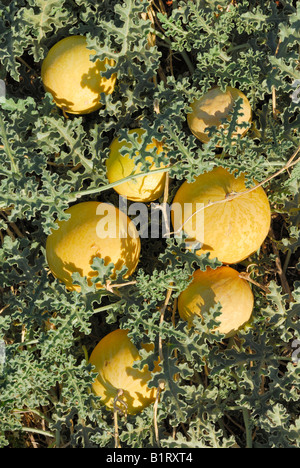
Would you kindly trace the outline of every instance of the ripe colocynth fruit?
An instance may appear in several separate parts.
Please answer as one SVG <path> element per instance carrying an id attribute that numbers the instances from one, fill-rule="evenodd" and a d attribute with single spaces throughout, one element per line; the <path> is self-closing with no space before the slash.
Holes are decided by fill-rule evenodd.
<path id="1" fill-rule="evenodd" d="M 240 90 L 231 87 L 227 87 L 225 93 L 218 87 L 214 87 L 206 93 L 199 99 L 191 103 L 192 112 L 188 113 L 187 120 L 190 130 L 201 142 L 206 143 L 210 140 L 208 132 L 209 128 L 214 127 L 220 128 L 222 124 L 221 119 L 228 119 L 228 124 L 225 124 L 224 128 L 228 128 L 229 122 L 229 116 L 233 109 L 234 104 L 241 98 L 242 100 L 242 104 L 239 112 L 241 112 L 237 119 L 237 124 L 240 125 L 245 123 L 247 124 L 246 128 L 244 127 L 237 126 L 232 135 L 234 138 L 238 135 L 242 136 L 249 130 L 252 113 L 250 104 L 247 98 Z"/>
<path id="2" fill-rule="evenodd" d="M 139 177 L 123 183 L 114 187 L 116 192 L 132 201 L 141 202 L 145 202 L 154 201 L 162 195 L 164 189 L 165 173 L 161 172 Z M 115 182 L 131 175 L 141 173 L 140 164 L 135 168 L 134 156 L 128 154 L 122 155 L 120 150 L 126 148 L 131 149 L 133 144 L 129 141 L 121 141 L 116 137 L 111 144 L 109 156 L 106 161 L 107 173 L 107 177 L 110 183 Z M 160 169 L 154 165 L 153 157 L 151 155 L 150 150 L 156 148 L 157 155 L 163 151 L 163 145 L 154 139 L 153 142 L 147 145 L 145 151 L 145 160 L 151 163 L 150 170 Z M 138 128 L 127 131 L 129 135 L 136 134 L 137 141 L 141 143 L 141 136 L 145 133 L 145 129 Z M 160 167 L 165 167 L 162 163 Z"/>
<path id="3" fill-rule="evenodd" d="M 261 186 L 243 195 L 238 194 L 246 191 L 245 179 L 244 175 L 235 178 L 233 174 L 221 167 L 215 167 L 212 171 L 204 173 L 197 177 L 193 183 L 184 182 L 177 191 L 173 201 L 174 208 L 177 203 L 180 210 L 173 209 L 171 213 L 174 230 L 178 230 L 181 224 L 190 241 L 198 241 L 202 247 L 196 252 L 200 255 L 209 252 L 211 258 L 218 258 L 222 263 L 231 264 L 237 263 L 245 259 L 258 250 L 268 235 L 271 219 L 270 205 L 265 192 Z M 203 224 L 202 233 L 194 229 L 195 217 L 199 217 L 198 225 Z M 229 201 L 225 199 L 235 195 L 239 195 Z M 203 205 L 203 209 L 198 211 L 196 207 Z M 185 209 L 185 206 L 190 206 L 190 210 Z M 182 212 L 175 217 L 178 211 Z"/>
<path id="4" fill-rule="evenodd" d="M 181 318 L 187 321 L 191 326 L 194 316 L 201 316 L 211 308 L 220 303 L 222 307 L 221 314 L 215 319 L 221 324 L 215 329 L 227 337 L 231 336 L 250 319 L 253 310 L 254 300 L 253 294 L 248 282 L 239 277 L 239 272 L 228 266 L 225 266 L 214 269 L 208 268 L 206 271 L 196 270 L 193 275 L 193 281 L 189 285 L 186 290 L 181 293 L 178 299 L 178 310 Z"/>
<path id="5" fill-rule="evenodd" d="M 142 410 L 155 400 L 155 388 L 148 388 L 147 384 L 152 377 L 147 365 L 141 370 L 133 367 L 134 362 L 140 360 L 140 356 L 138 351 L 127 335 L 127 330 L 117 329 L 104 337 L 92 351 L 89 362 L 94 366 L 98 375 L 93 383 L 92 388 L 95 394 L 101 397 L 101 402 L 109 408 L 113 410 L 115 401 L 116 407 L 130 414 L 134 414 Z M 159 370 L 158 364 L 156 361 L 153 373 Z M 149 345 L 143 345 L 149 352 L 153 346 Z M 119 393 L 120 398 L 116 399 Z"/>
<path id="6" fill-rule="evenodd" d="M 82 276 L 86 276 L 89 284 L 97 274 L 91 267 L 94 257 L 104 258 L 105 264 L 113 263 L 116 270 L 125 265 L 129 269 L 125 277 L 132 274 L 136 268 L 139 260 L 140 250 L 140 239 L 133 223 L 126 215 L 114 206 L 109 204 L 90 201 L 77 204 L 66 210 L 66 213 L 71 215 L 67 221 L 56 221 L 58 228 L 49 235 L 46 244 L 47 260 L 53 275 L 63 282 L 71 290 L 80 290 L 79 286 L 73 284 L 72 273 L 77 272 Z M 98 288 L 103 285 L 97 284 Z"/>
<path id="7" fill-rule="evenodd" d="M 76 35 L 64 38 L 54 45 L 49 51 L 42 64 L 41 75 L 45 90 L 51 93 L 57 105 L 69 113 L 78 114 L 84 114 L 92 112 L 101 107 L 100 98 L 100 93 L 111 94 L 114 90 L 116 79 L 116 75 L 112 74 L 109 79 L 102 76 L 102 72 L 106 71 L 106 65 L 114 66 L 115 62 L 111 59 L 91 61 L 90 56 L 95 54 L 95 51 L 87 48 L 86 38 L 83 36 Z"/>

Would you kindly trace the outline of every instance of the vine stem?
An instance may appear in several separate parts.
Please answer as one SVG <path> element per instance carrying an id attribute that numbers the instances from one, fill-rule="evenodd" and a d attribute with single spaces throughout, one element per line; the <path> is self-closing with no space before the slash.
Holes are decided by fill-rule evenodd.
<path id="1" fill-rule="evenodd" d="M 154 404 L 153 420 L 155 433 L 155 436 L 158 447 L 160 447 L 159 433 L 157 419 L 157 415 L 159 399 L 161 391 L 163 391 L 165 387 L 165 383 L 161 380 L 159 382 L 159 386 L 157 387 L 156 396 Z"/>
<path id="2" fill-rule="evenodd" d="M 243 418 L 246 435 L 246 448 L 252 448 L 253 444 L 252 439 L 252 434 L 250 417 L 250 413 L 248 409 L 242 406 L 240 408 L 242 411 Z M 240 383 L 237 375 L 234 371 L 232 374 L 236 381 L 239 394 L 241 394 Z"/>
<path id="3" fill-rule="evenodd" d="M 274 86 L 272 86 L 272 105 L 273 117 L 276 121 L 277 117 L 276 100 L 276 87 Z M 279 39 L 277 46 L 275 54 L 275 58 L 277 56 L 279 49 L 280 45 L 280 41 Z M 273 69 L 275 68 L 274 66 Z"/>
<path id="4" fill-rule="evenodd" d="M 21 427 L 20 429 L 25 432 L 28 432 L 42 435 L 48 437 L 54 438 L 54 435 L 51 433 L 50 432 L 39 429 L 34 428 L 30 427 Z"/>
<path id="5" fill-rule="evenodd" d="M 118 389 L 117 394 L 114 399 L 113 407 L 114 417 L 114 432 L 115 448 L 121 448 L 120 440 L 119 436 L 118 419 L 118 413 L 119 409 L 117 405 L 118 402 L 125 408 L 125 412 L 122 408 L 122 410 L 125 414 L 126 417 L 127 413 L 127 404 L 120 398 L 122 397 L 124 393 L 123 389 Z"/>
<path id="6" fill-rule="evenodd" d="M 257 282 L 251 278 L 249 273 L 240 272 L 239 275 L 239 277 L 245 280 L 250 282 L 261 289 L 266 293 L 269 294 L 270 292 L 269 288 L 266 287 Z"/>
<path id="7" fill-rule="evenodd" d="M 155 169 L 150 171 L 131 175 L 112 183 L 104 185 L 105 186 L 85 190 L 72 193 L 72 194 L 69 199 L 68 202 L 73 202 L 77 200 L 79 198 L 86 195 L 91 195 L 101 193 L 112 188 L 129 181 L 152 174 L 159 173 L 167 172 L 174 166 L 167 166 L 169 167 Z"/>
<path id="8" fill-rule="evenodd" d="M 287 269 L 291 258 L 292 252 L 291 250 L 288 250 L 285 260 L 285 262 L 283 268 L 283 273 L 286 274 Z"/>
<path id="9" fill-rule="evenodd" d="M 29 69 L 31 73 L 36 77 L 34 78 L 40 78 L 40 77 L 36 71 L 21 57 L 16 57 L 16 60 L 20 61 L 23 65 Z"/>
<path id="10" fill-rule="evenodd" d="M 84 196 L 98 194 L 110 189 L 123 183 L 142 177 L 152 174 L 158 173 L 169 172 L 171 168 L 172 168 L 178 163 L 176 163 L 171 166 L 169 166 L 162 168 L 155 169 L 147 172 L 137 173 L 139 174 L 133 174 L 117 181 L 103 186 L 71 193 L 67 201 L 69 203 L 75 202 L 80 198 Z M 0 210 L 7 208 L 7 205 L 4 203 L 0 203 Z"/>
<path id="11" fill-rule="evenodd" d="M 158 386 L 156 390 L 156 398 L 154 404 L 153 417 L 153 421 L 156 440 L 158 447 L 160 447 L 159 433 L 157 421 L 157 416 L 159 399 L 161 391 L 165 389 L 165 384 L 163 380 L 160 380 Z M 172 282 L 167 291 L 164 303 L 160 310 L 160 320 L 159 325 L 161 326 L 164 320 L 164 315 L 171 298 L 172 292 Z M 163 207 L 165 207 L 168 199 L 169 193 L 169 175 L 167 172 L 165 182 L 163 202 Z M 159 333 L 158 344 L 160 361 L 162 364 L 163 360 L 162 340 L 161 333 Z"/>
<path id="12" fill-rule="evenodd" d="M 293 296 L 287 279 L 284 271 L 282 265 L 278 248 L 277 247 L 274 233 L 272 227 L 270 230 L 270 234 L 272 242 L 273 249 L 275 256 L 275 264 L 277 268 L 277 273 L 280 279 L 280 280 L 282 287 L 289 297 L 289 301 L 293 302 Z"/>
<path id="13" fill-rule="evenodd" d="M 283 273 L 285 274 L 287 270 L 292 254 L 292 251 L 289 249 L 286 256 L 283 268 Z M 297 228 L 300 222 L 300 213 L 299 213 L 294 224 Z"/>
<path id="14" fill-rule="evenodd" d="M 151 29 L 151 31 L 161 39 L 166 42 L 167 46 L 171 48 L 172 44 L 172 41 L 164 34 L 153 27 L 153 26 L 149 29 Z M 195 74 L 194 73 L 194 67 L 187 53 L 183 50 L 184 51 L 180 51 L 180 53 L 186 64 L 188 68 L 191 75 Z"/>
<path id="15" fill-rule="evenodd" d="M 178 235 L 182 230 L 185 224 L 194 216 L 199 212 L 200 212 L 207 208 L 218 204 L 222 204 L 233 200 L 237 198 L 245 195 L 257 189 L 265 184 L 285 171 L 294 165 L 300 162 L 300 157 L 295 161 L 296 157 L 300 151 L 300 144 L 297 149 L 285 165 L 279 170 L 258 184 L 244 191 L 236 193 L 231 194 L 221 200 L 218 200 L 214 202 L 210 202 L 206 205 L 198 209 L 187 218 L 179 228 L 175 231 L 167 234 L 168 235 L 173 234 Z"/>
<path id="16" fill-rule="evenodd" d="M 161 326 L 164 320 L 164 315 L 172 295 L 172 287 L 173 283 L 171 283 L 169 288 L 168 288 L 164 303 L 160 310 L 160 324 Z M 168 173 L 165 182 L 163 204 L 164 209 L 166 206 L 169 194 L 169 175 Z M 161 334 L 159 334 L 159 355 L 161 362 L 163 361 L 162 342 Z M 166 220 L 167 218 L 166 213 L 164 213 L 165 217 Z"/>
<path id="17" fill-rule="evenodd" d="M 300 151 L 300 144 L 289 160 L 283 167 L 260 183 L 249 189 L 245 191 L 234 194 L 227 197 L 222 200 L 217 201 L 208 203 L 207 205 L 195 211 L 192 215 L 187 218 L 177 231 L 169 233 L 167 234 L 179 234 L 186 223 L 196 214 L 204 209 L 217 204 L 221 204 L 227 202 L 251 192 L 262 186 L 288 169 L 294 165 L 300 162 L 300 157 L 295 161 L 296 157 Z M 155 169 L 151 171 L 134 174 L 131 175 L 112 183 L 104 185 L 105 186 L 85 190 L 72 193 L 68 201 L 70 203 L 75 201 L 83 196 L 90 195 L 98 194 L 117 186 L 123 183 L 142 177 L 146 176 L 150 174 L 161 173 L 165 172 L 168 173 L 178 162 L 173 165 L 162 168 Z M 0 205 L 0 209 L 3 207 Z"/>
<path id="18" fill-rule="evenodd" d="M 164 320 L 164 316 L 165 312 L 170 300 L 172 292 L 172 288 L 167 289 L 167 293 L 164 304 L 160 310 L 160 325 L 162 324 Z M 160 333 L 159 335 L 159 354 L 160 360 L 162 363 L 163 359 L 162 344 L 162 339 Z"/>
<path id="19" fill-rule="evenodd" d="M 246 433 L 246 448 L 252 448 L 252 434 L 250 426 L 249 410 L 247 408 L 243 408 L 242 410 Z"/>
<path id="20" fill-rule="evenodd" d="M 17 409 L 13 410 L 14 413 L 21 414 L 30 413 L 38 415 L 38 416 L 46 421 L 46 422 L 50 423 L 54 422 L 50 419 L 52 418 L 47 417 L 45 414 L 38 410 L 29 408 L 31 409 Z M 52 437 L 53 437 L 52 433 L 51 436 Z"/>

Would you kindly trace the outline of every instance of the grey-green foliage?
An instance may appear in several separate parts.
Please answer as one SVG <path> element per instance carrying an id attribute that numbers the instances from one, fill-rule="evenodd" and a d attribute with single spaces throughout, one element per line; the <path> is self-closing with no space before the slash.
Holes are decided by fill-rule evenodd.
<path id="1" fill-rule="evenodd" d="M 94 375 L 86 360 L 93 348 L 104 335 L 117 327 L 128 328 L 132 339 L 139 348 L 142 341 L 155 343 L 155 357 L 159 354 L 159 336 L 163 342 L 161 369 L 148 385 L 157 387 L 162 380 L 165 384 L 158 407 L 157 422 L 161 447 L 299 447 L 299 364 L 295 359 L 299 337 L 299 218 L 299 163 L 265 185 L 272 205 L 276 238 L 266 240 L 266 247 L 236 268 L 248 268 L 254 281 L 255 306 L 252 320 L 234 339 L 228 340 L 212 332 L 221 311 L 219 304 L 190 329 L 179 319 L 176 309 L 177 296 L 186 287 L 195 268 L 217 267 L 220 263 L 186 250 L 177 239 L 143 239 L 140 263 L 129 285 L 121 288 L 113 286 L 124 282 L 123 271 L 119 271 L 109 290 L 98 290 L 77 273 L 73 278 L 81 287 L 81 293 L 67 291 L 49 272 L 45 252 L 45 241 L 56 219 L 66 219 L 64 211 L 71 203 L 90 199 L 117 203 L 117 195 L 107 185 L 105 165 L 110 143 L 115 136 L 126 138 L 128 128 L 143 127 L 146 131 L 140 143 L 133 142 L 133 151 L 140 150 L 138 160 L 147 171 L 143 150 L 153 137 L 164 143 L 165 153 L 152 153 L 157 166 L 168 157 L 170 178 L 169 203 L 183 179 L 188 181 L 217 164 L 261 181 L 283 167 L 299 144 L 299 100 L 296 93 L 299 76 L 299 44 L 300 4 L 291 0 L 281 2 L 253 0 L 237 2 L 194 0 L 174 2 L 174 7 L 157 13 L 156 45 L 148 47 L 148 33 L 154 30 L 150 21 L 140 16 L 147 11 L 148 0 L 63 0 L 0 0 L 0 78 L 6 83 L 6 97 L 0 97 L 0 343 L 5 342 L 5 363 L 0 362 L 0 446 L 27 446 L 27 430 L 35 429 L 38 443 L 45 446 L 114 447 L 113 415 L 102 406 L 90 390 Z M 65 117 L 42 88 L 40 64 L 53 44 L 71 34 L 86 34 L 89 47 L 97 52 L 93 59 L 111 57 L 116 63 L 106 73 L 117 72 L 117 86 L 113 95 L 101 95 L 102 107 L 91 115 Z M 210 142 L 202 146 L 187 128 L 186 117 L 190 103 L 213 85 L 237 86 L 248 95 L 253 111 L 251 130 L 241 139 L 233 141 L 232 133 L 213 128 Z M 121 446 L 136 448 L 157 446 L 151 406 L 138 416 L 118 419 Z M 283 290 L 277 274 L 274 243 L 279 252 L 290 291 Z M 95 258 L 96 280 L 108 280 L 113 267 Z M 136 365 L 153 367 L 153 355 L 141 350 L 142 360 Z M 161 310 L 169 288 L 172 292 L 162 323 Z M 232 112 L 231 129 L 235 126 L 240 107 L 238 102 Z M 268 283 L 269 293 L 256 284 Z M 220 140 L 224 151 L 215 148 Z"/>

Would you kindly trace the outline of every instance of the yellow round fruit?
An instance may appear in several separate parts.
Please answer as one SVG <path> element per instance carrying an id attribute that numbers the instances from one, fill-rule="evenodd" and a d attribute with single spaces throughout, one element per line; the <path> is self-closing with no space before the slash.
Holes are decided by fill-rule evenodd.
<path id="1" fill-rule="evenodd" d="M 147 384 L 150 380 L 152 375 L 147 365 L 141 370 L 133 367 L 134 362 L 140 360 L 140 356 L 137 349 L 128 337 L 128 330 L 117 329 L 104 337 L 92 351 L 89 362 L 94 366 L 98 375 L 93 383 L 92 388 L 94 393 L 101 397 L 101 403 L 105 405 L 110 409 L 114 409 L 114 400 L 116 407 L 131 415 L 141 411 L 155 400 L 156 393 L 154 388 L 149 389 Z M 156 372 L 159 368 L 156 362 L 153 372 Z M 117 400 L 119 390 L 123 390 Z"/>
<path id="2" fill-rule="evenodd" d="M 218 258 L 222 263 L 229 264 L 237 263 L 245 259 L 258 250 L 267 236 L 270 228 L 271 218 L 270 204 L 265 192 L 261 186 L 243 195 L 238 194 L 246 191 L 245 176 L 241 175 L 236 178 L 223 167 L 215 167 L 212 171 L 199 175 L 193 183 L 184 182 L 178 190 L 174 198 L 171 213 L 174 231 L 180 231 L 180 226 L 188 237 L 188 241 L 201 243 L 201 247 L 197 252 L 198 256 L 209 252 L 209 258 Z M 239 195 L 229 201 L 225 200 L 232 195 Z"/>
<path id="3" fill-rule="evenodd" d="M 116 192 L 132 201 L 141 202 L 149 202 L 157 199 L 163 194 L 165 179 L 165 173 L 161 172 L 139 177 L 123 183 L 114 187 Z M 110 153 L 106 161 L 107 173 L 107 178 L 111 184 L 131 175 L 141 173 L 141 162 L 135 170 L 135 157 L 130 157 L 129 153 L 122 156 L 120 150 L 124 148 L 132 149 L 132 144 L 128 141 L 120 141 L 116 137 L 110 145 Z M 159 168 L 155 166 L 152 155 L 146 155 L 151 149 L 155 148 L 158 155 L 164 150 L 162 144 L 156 140 L 154 140 L 146 146 L 145 160 L 152 163 L 149 170 L 151 171 Z M 145 129 L 138 128 L 127 131 L 129 135 L 137 133 L 137 141 L 141 143 L 141 136 L 145 133 Z M 161 163 L 160 168 L 167 167 Z"/>
<path id="4" fill-rule="evenodd" d="M 71 215 L 67 221 L 56 221 L 59 228 L 55 230 L 48 236 L 46 244 L 46 252 L 48 264 L 54 276 L 63 282 L 68 289 L 80 291 L 80 286 L 74 285 L 71 275 L 76 271 L 82 276 L 87 277 L 88 283 L 91 284 L 91 279 L 98 274 L 91 267 L 95 256 L 104 259 L 106 265 L 112 262 L 117 270 L 125 265 L 128 269 L 125 278 L 132 274 L 136 268 L 139 260 L 140 250 L 140 239 L 133 223 L 122 211 L 110 204 L 90 201 L 77 204 L 67 209 L 66 213 Z M 96 286 L 101 287 L 101 283 Z"/>
<path id="5" fill-rule="evenodd" d="M 207 130 L 212 127 L 222 128 L 221 120 L 226 118 L 229 119 L 229 115 L 232 111 L 235 103 L 239 98 L 242 98 L 242 105 L 239 112 L 243 113 L 237 119 L 237 124 L 240 125 L 244 123 L 248 124 L 246 128 L 237 126 L 233 133 L 233 137 L 242 136 L 247 132 L 250 127 L 252 112 L 250 104 L 247 98 L 240 90 L 231 87 L 227 87 L 225 93 L 218 87 L 214 87 L 206 93 L 199 99 L 194 101 L 190 106 L 193 110 L 187 116 L 188 125 L 191 131 L 201 142 L 206 143 L 210 140 Z M 227 123 L 224 128 L 229 126 Z"/>
<path id="6" fill-rule="evenodd" d="M 202 317 L 211 308 L 220 303 L 222 307 L 221 314 L 216 319 L 220 324 L 215 330 L 227 337 L 231 336 L 237 332 L 242 326 L 248 322 L 252 314 L 254 303 L 254 299 L 252 291 L 247 281 L 239 277 L 239 272 L 228 266 L 223 266 L 216 269 L 208 268 L 206 271 L 196 270 L 193 275 L 193 280 L 186 289 L 179 295 L 178 302 L 178 309 L 180 317 L 191 325 L 194 317 L 198 316 Z"/>
<path id="7" fill-rule="evenodd" d="M 106 59 L 102 61 L 98 60 L 94 62 L 90 60 L 90 56 L 95 54 L 95 51 L 87 48 L 87 42 L 84 36 L 75 35 L 64 38 L 54 45 L 49 51 L 42 64 L 41 73 L 42 80 L 45 90 L 51 93 L 57 105 L 69 113 L 76 114 L 84 114 L 92 112 L 101 107 L 100 98 L 100 93 L 111 94 L 114 90 L 116 79 L 116 75 L 112 74 L 110 78 L 106 78 L 100 74 L 106 70 L 106 65 L 114 66 L 115 61 Z"/>

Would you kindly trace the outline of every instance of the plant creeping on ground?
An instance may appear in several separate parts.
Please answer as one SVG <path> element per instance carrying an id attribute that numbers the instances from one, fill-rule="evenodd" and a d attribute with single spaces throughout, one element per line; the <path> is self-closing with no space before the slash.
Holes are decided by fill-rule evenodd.
<path id="1" fill-rule="evenodd" d="M 297 1 L 223 0 L 183 0 L 168 2 L 161 0 L 37 0 L 0 0 L 0 439 L 0 447 L 145 448 L 299 448 L 299 305 L 300 301 L 299 224 L 300 143 L 299 88 L 300 77 L 299 48 L 300 5 Z M 149 226 L 154 208 L 162 215 L 181 187 L 220 167 L 237 178 L 245 175 L 245 194 L 232 192 L 224 199 L 210 197 L 202 210 L 215 209 L 222 214 L 240 198 L 263 188 L 270 204 L 270 230 L 255 252 L 231 265 L 252 291 L 254 303 L 250 319 L 231 337 L 217 332 L 223 304 L 217 303 L 193 318 L 192 328 L 178 313 L 178 299 L 191 283 L 194 272 L 222 269 L 222 260 L 186 247 L 185 237 L 179 237 L 170 223 L 168 236 L 142 237 L 138 263 L 128 277 L 126 265 L 116 265 L 96 255 L 89 264 L 90 278 L 83 277 L 81 267 L 70 260 L 74 287 L 71 291 L 62 280 L 54 276 L 47 260 L 46 241 L 59 223 L 67 222 L 70 207 L 92 201 L 119 206 L 118 185 L 143 188 L 142 179 L 156 174 L 163 182 L 156 196 L 144 202 Z M 108 63 L 102 78 L 115 77 L 113 93 L 98 92 L 99 103 L 93 112 L 73 114 L 68 106 L 56 104 L 53 87 L 46 89 L 41 68 L 52 46 L 71 36 L 85 37 L 91 63 Z M 124 411 L 124 388 L 117 389 L 111 410 L 92 389 L 97 373 L 89 359 L 94 348 L 106 336 L 118 329 L 128 330 L 128 336 L 141 358 L 133 364 L 137 373 L 147 366 L 151 403 L 135 415 Z M 230 101 L 225 113 L 206 105 L 207 120 L 205 141 L 199 140 L 190 129 L 188 116 L 194 110 L 191 106 L 217 86 L 222 100 L 227 89 L 238 89 L 251 105 L 251 119 L 243 120 L 242 99 Z M 132 171 L 120 179 L 121 170 L 111 176 L 107 167 L 111 145 L 117 139 L 121 142 L 118 161 L 131 160 Z M 90 86 L 92 77 L 87 72 L 78 89 Z M 129 216 L 134 222 L 134 200 L 128 200 Z M 159 369 L 154 370 L 153 358 L 159 361 Z"/>

